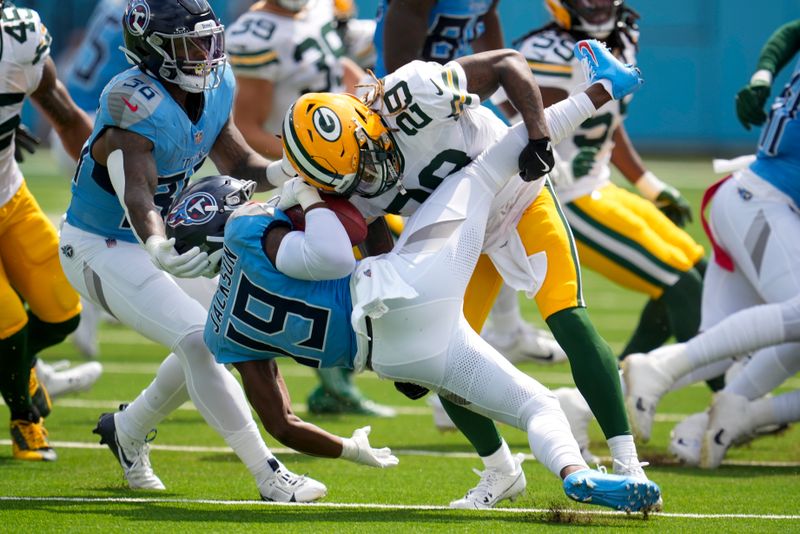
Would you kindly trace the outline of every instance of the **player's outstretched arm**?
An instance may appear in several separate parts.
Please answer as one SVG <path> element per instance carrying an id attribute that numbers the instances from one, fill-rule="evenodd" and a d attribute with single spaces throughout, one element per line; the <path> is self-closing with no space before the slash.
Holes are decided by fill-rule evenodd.
<path id="1" fill-rule="evenodd" d="M 30 96 L 39 110 L 47 117 L 59 136 L 66 151 L 74 160 L 78 160 L 84 143 L 91 133 L 92 129 L 92 123 L 87 114 L 77 106 L 62 83 L 58 78 L 55 65 L 51 58 L 47 57 L 44 61 L 42 77 L 37 89 Z"/>
<path id="2" fill-rule="evenodd" d="M 267 176 L 267 167 L 269 162 L 250 147 L 232 119 L 229 118 L 216 140 L 209 155 L 221 174 L 231 176 L 243 180 L 251 180 L 257 183 L 256 191 L 261 192 L 277 188 L 281 183 L 272 183 Z"/>

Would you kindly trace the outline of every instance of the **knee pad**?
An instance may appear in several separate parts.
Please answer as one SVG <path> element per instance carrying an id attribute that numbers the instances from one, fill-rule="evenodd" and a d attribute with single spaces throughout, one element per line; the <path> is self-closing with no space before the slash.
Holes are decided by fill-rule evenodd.
<path id="1" fill-rule="evenodd" d="M 173 350 L 183 361 L 192 361 L 210 358 L 210 361 L 214 362 L 214 359 L 206 345 L 203 338 L 203 330 L 197 330 L 187 334 L 180 338 L 173 348 Z"/>

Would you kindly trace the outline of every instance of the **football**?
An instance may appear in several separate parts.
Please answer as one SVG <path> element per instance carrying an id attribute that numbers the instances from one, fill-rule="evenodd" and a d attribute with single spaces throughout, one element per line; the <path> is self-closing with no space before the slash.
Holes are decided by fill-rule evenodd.
<path id="1" fill-rule="evenodd" d="M 367 224 L 364 218 L 358 210 L 347 198 L 340 196 L 327 193 L 321 192 L 320 197 L 327 204 L 327 208 L 334 212 L 345 229 L 350 239 L 351 244 L 355 246 L 361 243 L 366 239 L 367 233 Z M 291 221 L 295 229 L 302 231 L 305 227 L 304 212 L 300 206 L 296 205 L 284 211 Z"/>

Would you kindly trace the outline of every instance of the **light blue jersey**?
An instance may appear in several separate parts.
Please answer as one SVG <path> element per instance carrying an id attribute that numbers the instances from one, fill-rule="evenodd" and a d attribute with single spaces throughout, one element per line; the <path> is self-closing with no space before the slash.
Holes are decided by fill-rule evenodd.
<path id="1" fill-rule="evenodd" d="M 123 35 L 121 21 L 125 6 L 125 0 L 102 0 L 94 10 L 86 34 L 65 77 L 67 89 L 78 106 L 89 113 L 94 113 L 98 106 L 101 93 L 108 82 L 116 75 L 128 69 L 130 65 L 119 47 L 123 46 Z"/>
<path id="2" fill-rule="evenodd" d="M 312 367 L 340 367 L 352 369 L 356 350 L 356 338 L 350 323 L 352 304 L 348 277 L 335 280 L 307 281 L 292 278 L 278 271 L 264 253 L 262 238 L 273 224 L 291 225 L 283 212 L 265 204 L 251 204 L 237 210 L 228 221 L 225 229 L 224 246 L 218 287 L 211 304 L 204 334 L 205 343 L 220 364 L 269 359 L 285 356 Z"/>
<path id="3" fill-rule="evenodd" d="M 471 0 L 466 2 L 461 0 L 440 0 L 435 3 L 428 17 L 428 31 L 420 59 L 437 62 L 443 64 L 455 58 L 469 54 L 469 43 L 484 33 L 482 18 L 491 8 L 493 0 Z M 375 72 L 378 77 L 384 77 L 387 73 L 384 60 L 383 39 L 384 20 L 389 0 L 381 0 L 378 10 L 374 41 L 377 57 Z"/>
<path id="4" fill-rule="evenodd" d="M 204 91 L 204 110 L 197 122 L 192 122 L 183 109 L 170 95 L 159 81 L 134 67 L 113 78 L 103 91 L 92 134 L 84 146 L 71 186 L 72 198 L 67 213 L 67 222 L 80 229 L 109 238 L 132 242 L 136 240 L 119 200 L 112 187 L 107 168 L 94 162 L 90 149 L 98 137 L 108 128 L 119 128 L 141 135 L 154 143 L 153 153 L 159 178 L 154 201 L 165 216 L 174 199 L 183 189 L 191 176 L 204 162 L 231 113 L 235 86 L 235 80 L 230 68 L 226 69 L 220 87 Z"/>
<path id="5" fill-rule="evenodd" d="M 750 165 L 751 170 L 791 198 L 797 206 L 800 206 L 800 58 L 790 79 L 780 96 L 776 97 L 772 104 L 767 121 L 762 130 L 756 161 Z"/>

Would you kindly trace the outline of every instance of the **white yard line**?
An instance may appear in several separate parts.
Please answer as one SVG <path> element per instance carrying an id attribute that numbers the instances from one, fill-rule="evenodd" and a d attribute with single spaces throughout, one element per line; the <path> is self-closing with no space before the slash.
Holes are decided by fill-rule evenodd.
<path id="1" fill-rule="evenodd" d="M 36 497 L 0 496 L 0 501 L 88 503 L 89 504 L 100 503 L 138 504 L 148 503 L 153 504 L 192 504 L 226 506 L 235 506 L 311 508 L 401 510 L 428 511 L 453 511 L 450 507 L 429 505 L 412 505 L 365 503 L 281 503 L 245 500 L 180 499 L 174 498 L 155 498 L 73 497 Z M 774 520 L 800 520 L 800 515 L 768 514 L 705 514 L 683 513 L 653 513 L 658 517 L 698 519 L 751 519 Z M 524 508 L 496 508 L 480 511 L 498 514 L 521 514 L 539 513 L 544 514 L 553 513 L 552 509 Z M 627 516 L 625 512 L 594 510 L 564 509 L 564 513 L 597 516 Z"/>

